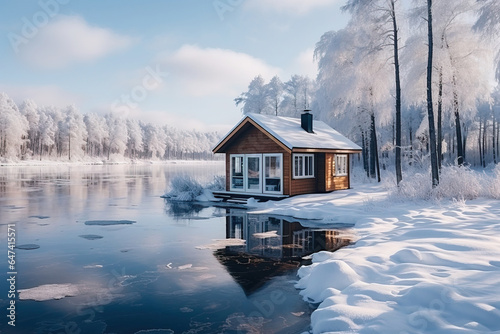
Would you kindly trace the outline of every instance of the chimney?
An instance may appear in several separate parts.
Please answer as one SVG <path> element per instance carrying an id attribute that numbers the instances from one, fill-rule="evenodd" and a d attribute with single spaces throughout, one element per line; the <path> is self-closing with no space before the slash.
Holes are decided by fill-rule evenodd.
<path id="1" fill-rule="evenodd" d="M 301 127 L 306 131 L 309 133 L 313 133 L 313 115 L 309 112 L 312 110 L 304 110 L 304 113 L 301 114 Z"/>

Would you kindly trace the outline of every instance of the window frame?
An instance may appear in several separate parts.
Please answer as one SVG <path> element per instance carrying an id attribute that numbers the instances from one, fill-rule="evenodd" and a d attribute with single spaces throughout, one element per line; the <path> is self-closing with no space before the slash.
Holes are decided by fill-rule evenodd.
<path id="1" fill-rule="evenodd" d="M 262 193 L 263 181 L 263 159 L 262 154 L 244 154 L 244 171 L 243 178 L 244 188 L 244 192 L 251 193 Z M 258 169 L 259 167 L 259 179 L 258 188 L 254 189 L 249 187 L 248 162 L 249 157 L 250 158 L 258 158 L 259 160 Z"/>
<path id="2" fill-rule="evenodd" d="M 230 171 L 230 177 L 229 182 L 231 191 L 240 192 L 244 192 L 246 188 L 245 175 L 245 155 L 243 154 L 230 154 L 230 167 L 229 165 Z M 240 158 L 243 163 L 241 174 L 242 173 L 241 179 L 242 177 L 242 188 L 233 188 L 233 179 L 234 175 L 233 174 L 233 158 Z"/>
<path id="3" fill-rule="evenodd" d="M 335 157 L 335 172 L 334 176 L 348 176 L 349 172 L 349 163 L 348 158 L 349 160 L 348 154 L 336 154 Z M 341 164 L 343 166 L 342 170 L 338 169 Z M 343 163 L 338 163 L 341 162 Z"/>
<path id="4" fill-rule="evenodd" d="M 263 156 L 262 163 L 262 178 L 263 176 L 262 183 L 262 187 L 263 193 L 274 194 L 283 194 L 283 176 L 284 170 L 283 165 L 284 167 L 283 154 L 281 153 L 268 153 L 261 155 Z M 278 191 L 270 191 L 266 190 L 266 158 L 268 157 L 279 157 L 280 163 L 280 190 Z"/>
<path id="5" fill-rule="evenodd" d="M 293 154 L 292 155 L 292 175 L 293 179 L 302 179 L 315 178 L 315 155 L 313 154 L 309 154 L 295 153 Z M 311 165 L 309 169 L 311 173 L 311 174 L 306 175 L 306 168 L 307 162 L 310 158 L 311 162 Z M 299 165 L 296 164 L 297 157 L 301 161 Z M 301 171 L 300 175 L 296 175 L 296 171 Z M 301 169 L 296 170 L 296 166 Z"/>

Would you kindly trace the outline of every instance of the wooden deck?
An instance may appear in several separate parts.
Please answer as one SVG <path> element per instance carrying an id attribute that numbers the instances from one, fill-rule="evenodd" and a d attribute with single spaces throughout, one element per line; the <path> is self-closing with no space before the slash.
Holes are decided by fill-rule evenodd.
<path id="1" fill-rule="evenodd" d="M 240 192 L 224 191 L 214 191 L 213 194 L 215 198 L 221 199 L 225 202 L 240 204 L 245 204 L 249 198 L 253 198 L 258 201 L 261 202 L 272 200 L 275 201 L 290 197 L 287 195 L 280 195 L 253 193 Z"/>

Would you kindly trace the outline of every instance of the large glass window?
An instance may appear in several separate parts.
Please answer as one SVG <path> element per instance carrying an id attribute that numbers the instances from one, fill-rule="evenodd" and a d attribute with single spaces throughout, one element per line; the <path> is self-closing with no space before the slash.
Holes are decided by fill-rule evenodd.
<path id="1" fill-rule="evenodd" d="M 282 154 L 264 154 L 264 192 L 273 193 L 282 193 L 282 177 L 283 173 L 282 166 Z"/>
<path id="2" fill-rule="evenodd" d="M 283 155 L 280 153 L 273 153 L 271 154 L 234 154 L 230 155 L 230 190 L 235 191 L 257 193 L 268 193 L 283 194 Z"/>
<path id="3" fill-rule="evenodd" d="M 335 175 L 338 176 L 344 176 L 348 174 L 348 162 L 347 155 L 340 155 L 338 153 L 335 157 Z"/>
<path id="4" fill-rule="evenodd" d="M 314 154 L 293 154 L 293 178 L 307 178 L 314 177 Z"/>
<path id="5" fill-rule="evenodd" d="M 261 192 L 261 155 L 246 155 L 247 177 L 246 182 L 247 180 L 247 191 L 256 192 Z"/>
<path id="6" fill-rule="evenodd" d="M 244 191 L 244 155 L 231 155 L 230 160 L 231 158 L 230 190 L 237 190 Z"/>

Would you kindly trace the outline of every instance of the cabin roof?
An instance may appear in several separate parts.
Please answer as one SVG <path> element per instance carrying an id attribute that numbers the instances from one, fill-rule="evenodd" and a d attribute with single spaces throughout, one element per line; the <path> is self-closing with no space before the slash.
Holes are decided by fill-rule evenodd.
<path id="1" fill-rule="evenodd" d="M 361 151 L 361 147 L 356 144 L 322 121 L 314 120 L 313 127 L 313 133 L 306 132 L 301 126 L 301 119 L 288 117 L 264 115 L 261 114 L 247 113 L 235 126 L 215 147 L 213 151 L 218 152 L 245 123 L 249 122 L 259 127 L 285 146 L 291 151 L 298 148 L 301 149 Z"/>

